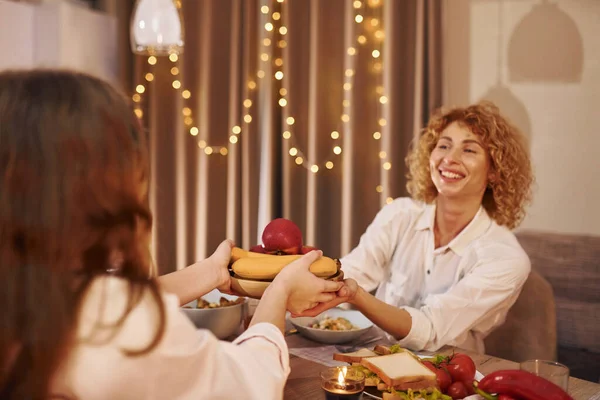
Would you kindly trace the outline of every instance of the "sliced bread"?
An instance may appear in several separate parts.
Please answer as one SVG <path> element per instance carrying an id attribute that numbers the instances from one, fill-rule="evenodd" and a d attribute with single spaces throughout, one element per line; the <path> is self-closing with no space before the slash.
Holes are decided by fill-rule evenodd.
<path id="1" fill-rule="evenodd" d="M 362 358 L 361 364 L 378 375 L 381 380 L 389 387 L 392 387 L 398 390 L 415 389 L 413 390 L 423 389 L 431 387 L 437 387 L 437 382 L 436 375 L 410 354 L 405 352 L 381 356 Z"/>
<path id="2" fill-rule="evenodd" d="M 351 363 L 360 363 L 363 358 L 370 357 L 374 357 L 379 355 L 371 350 L 366 348 L 362 348 L 357 351 L 349 353 L 333 353 L 333 359 L 339 361 Z"/>

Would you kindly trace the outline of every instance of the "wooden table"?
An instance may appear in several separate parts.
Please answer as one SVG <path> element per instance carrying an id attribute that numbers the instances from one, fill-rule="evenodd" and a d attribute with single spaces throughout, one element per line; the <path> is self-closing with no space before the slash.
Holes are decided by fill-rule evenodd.
<path id="1" fill-rule="evenodd" d="M 291 354 L 290 359 L 291 373 L 285 387 L 284 400 L 292 400 L 323 399 L 324 395 L 320 385 L 320 373 L 326 366 Z M 478 370 L 485 375 L 494 371 L 504 369 L 518 369 L 518 363 L 486 355 L 481 355 L 462 350 L 456 350 L 467 354 L 473 358 Z M 569 393 L 576 400 L 600 400 L 600 384 L 590 382 L 571 377 L 569 381 Z M 286 340 L 290 348 L 315 347 L 324 345 L 314 342 L 297 334 L 288 336 Z M 446 347 L 436 353 L 451 354 L 454 348 Z M 377 343 L 390 344 L 383 339 Z M 372 348 L 376 343 L 371 343 L 367 347 Z"/>

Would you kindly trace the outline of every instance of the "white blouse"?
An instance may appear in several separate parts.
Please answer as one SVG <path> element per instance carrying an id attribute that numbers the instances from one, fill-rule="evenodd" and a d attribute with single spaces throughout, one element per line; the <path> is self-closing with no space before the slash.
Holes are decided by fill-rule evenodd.
<path id="1" fill-rule="evenodd" d="M 495 328 L 502 324 L 510 307 L 514 304 L 530 271 L 530 260 L 511 231 L 493 222 L 482 206 L 471 222 L 448 245 L 435 249 L 433 228 L 435 216 L 435 204 L 427 205 L 408 198 L 399 198 L 381 210 L 361 238 L 358 246 L 341 260 L 345 277 L 355 279 L 367 292 L 377 289 L 376 297 L 385 302 L 405 309 L 412 317 L 412 327 L 408 335 L 397 343 L 413 350 L 426 350 L 435 351 L 446 344 L 484 353 L 483 339 Z"/>
<path id="2" fill-rule="evenodd" d="M 93 283 L 84 301 L 77 333 L 79 341 L 53 380 L 53 394 L 68 394 L 76 398 L 88 400 L 125 399 L 161 399 L 282 399 L 286 379 L 289 374 L 289 355 L 283 334 L 272 324 L 262 323 L 252 326 L 232 343 L 220 341 L 207 330 L 198 330 L 179 309 L 179 302 L 175 295 L 164 294 L 163 300 L 166 311 L 166 322 L 165 331 L 161 341 L 153 350 L 140 356 L 128 356 L 122 351 L 144 349 L 154 336 L 158 319 L 157 307 L 148 293 L 130 313 L 116 336 L 109 335 L 114 330 L 96 326 L 99 316 L 104 323 L 116 322 L 122 314 L 127 302 L 127 282 L 118 278 L 102 278 Z"/>

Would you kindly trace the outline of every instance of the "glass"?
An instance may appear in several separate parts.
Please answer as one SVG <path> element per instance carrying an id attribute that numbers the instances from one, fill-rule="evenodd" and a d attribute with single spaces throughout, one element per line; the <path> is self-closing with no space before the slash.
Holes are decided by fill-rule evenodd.
<path id="1" fill-rule="evenodd" d="M 321 386 L 324 391 L 326 400 L 337 400 L 341 399 L 348 400 L 361 400 L 365 384 L 365 377 L 364 373 L 355 368 L 345 366 L 343 367 L 332 367 L 325 370 L 321 373 Z"/>
<path id="2" fill-rule="evenodd" d="M 545 379 L 553 383 L 562 388 L 565 392 L 568 391 L 569 369 L 568 367 L 557 362 L 546 360 L 540 360 L 537 359 L 533 360 L 529 360 L 525 361 L 520 364 L 520 369 L 532 373 Z"/>
<path id="3" fill-rule="evenodd" d="M 180 9 L 180 0 L 137 0 L 132 15 L 130 30 L 130 35 L 132 51 L 136 54 L 149 55 L 158 55 L 179 54 L 183 52 L 184 44 L 184 39 L 183 20 Z"/>

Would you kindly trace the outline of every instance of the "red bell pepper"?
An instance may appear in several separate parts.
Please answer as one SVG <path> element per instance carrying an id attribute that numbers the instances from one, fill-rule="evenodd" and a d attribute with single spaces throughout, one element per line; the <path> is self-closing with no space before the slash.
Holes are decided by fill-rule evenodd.
<path id="1" fill-rule="evenodd" d="M 558 386 L 551 382 L 545 379 L 528 372 L 519 370 L 503 370 L 496 371 L 485 376 L 479 383 L 477 388 L 488 393 L 505 394 L 517 398 L 529 400 L 572 400 L 574 399 Z"/>

